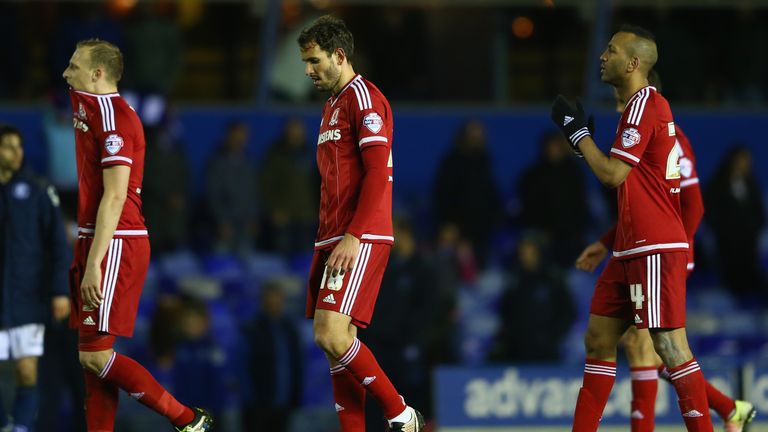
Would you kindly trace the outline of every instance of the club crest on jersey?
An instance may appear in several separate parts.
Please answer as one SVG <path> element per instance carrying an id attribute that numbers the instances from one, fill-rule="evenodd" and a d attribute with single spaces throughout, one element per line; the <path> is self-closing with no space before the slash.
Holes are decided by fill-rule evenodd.
<path id="1" fill-rule="evenodd" d="M 373 112 L 366 115 L 363 119 L 363 125 L 367 128 L 374 133 L 378 133 L 382 129 L 383 125 L 383 119 L 377 113 Z"/>
<path id="2" fill-rule="evenodd" d="M 121 136 L 116 134 L 110 134 L 105 141 L 105 148 L 110 155 L 114 155 L 120 151 L 124 144 L 124 142 Z"/>
<path id="3" fill-rule="evenodd" d="M 82 120 L 87 120 L 87 115 L 83 105 L 81 104 L 83 103 L 79 103 L 79 109 L 78 107 L 77 117 Z"/>
<path id="4" fill-rule="evenodd" d="M 624 148 L 628 148 L 632 147 L 636 145 L 640 142 L 641 138 L 641 134 L 637 129 L 633 128 L 626 128 L 622 133 L 621 139 L 622 141 L 622 145 Z"/>
<path id="5" fill-rule="evenodd" d="M 340 108 L 336 108 L 332 114 L 332 115 L 328 124 L 330 126 L 334 126 L 338 123 L 338 119 Z"/>

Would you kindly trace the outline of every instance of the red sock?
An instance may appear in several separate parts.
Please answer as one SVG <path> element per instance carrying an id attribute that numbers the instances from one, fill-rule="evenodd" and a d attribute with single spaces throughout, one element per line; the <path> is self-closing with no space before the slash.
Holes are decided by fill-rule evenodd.
<path id="1" fill-rule="evenodd" d="M 689 432 L 712 432 L 713 430 L 706 393 L 706 382 L 699 366 L 695 358 L 678 366 L 669 369 L 670 377 L 672 383 L 676 390 L 678 397 L 678 402 L 686 427 Z"/>
<path id="2" fill-rule="evenodd" d="M 341 426 L 341 432 L 353 432 L 365 430 L 366 419 L 365 418 L 365 389 L 357 380 L 353 375 L 342 366 L 339 365 L 331 368 L 331 375 L 336 410 Z"/>
<path id="3" fill-rule="evenodd" d="M 373 354 L 365 345 L 355 338 L 352 344 L 345 354 L 337 361 L 348 370 L 363 387 L 375 397 L 379 403 L 387 419 L 391 419 L 402 413 L 406 407 L 402 399 L 387 376 L 378 364 Z"/>
<path id="4" fill-rule="evenodd" d="M 613 385 L 615 381 L 616 371 L 616 363 L 587 358 L 585 364 L 585 369 L 583 379 L 583 383 L 578 396 L 573 423 L 573 432 L 593 432 L 597 431 L 599 422 L 611 391 Z"/>
<path id="5" fill-rule="evenodd" d="M 655 404 L 658 386 L 658 372 L 656 367 L 653 366 L 649 367 L 639 367 L 631 368 L 631 386 L 632 390 L 631 415 L 631 432 L 653 432 L 655 420 Z"/>
<path id="6" fill-rule="evenodd" d="M 707 381 L 705 383 L 706 388 L 707 400 L 710 408 L 715 410 L 723 420 L 727 420 L 728 416 L 732 413 L 735 408 L 735 401 L 724 394 Z"/>
<path id="7" fill-rule="evenodd" d="M 118 387 L 111 383 L 104 381 L 92 372 L 84 370 L 86 396 L 85 397 L 85 413 L 88 432 L 112 432 L 114 429 L 114 424 L 119 398 L 118 391 Z"/>
<path id="8" fill-rule="evenodd" d="M 156 412 L 166 417 L 176 426 L 182 426 L 194 420 L 194 412 L 188 407 L 180 403 L 158 383 L 150 373 L 142 366 L 131 358 L 119 354 L 115 352 L 110 359 L 99 376 L 104 380 L 113 384 L 127 392 L 130 396 Z"/>

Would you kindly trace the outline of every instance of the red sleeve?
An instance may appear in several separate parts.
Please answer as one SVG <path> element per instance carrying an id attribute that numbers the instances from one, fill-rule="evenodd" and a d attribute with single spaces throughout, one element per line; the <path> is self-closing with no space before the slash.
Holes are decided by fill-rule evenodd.
<path id="1" fill-rule="evenodd" d="M 655 93 L 647 87 L 637 92 L 623 112 L 620 124 L 614 142 L 610 151 L 610 156 L 621 160 L 633 166 L 637 165 L 641 160 L 647 146 L 653 136 L 656 120 L 656 111 L 654 103 Z"/>
<path id="2" fill-rule="evenodd" d="M 389 178 L 389 170 L 388 165 L 390 154 L 389 146 L 372 145 L 364 147 L 361 153 L 365 172 L 355 214 L 347 230 L 348 233 L 353 235 L 359 239 L 366 230 L 366 225 L 373 217 L 376 212 L 382 204 L 382 201 L 385 197 L 385 191 L 388 186 Z"/>
<path id="3" fill-rule="evenodd" d="M 388 102 L 376 92 L 370 92 L 366 86 L 364 92 L 360 92 L 361 98 L 357 104 L 353 103 L 353 125 L 357 133 L 358 140 L 358 144 L 361 149 L 370 146 L 385 146 L 391 149 L 392 129 L 393 120 Z M 368 94 L 367 98 L 364 94 Z"/>
<path id="4" fill-rule="evenodd" d="M 615 224 L 610 228 L 601 236 L 599 240 L 605 247 L 609 249 L 613 249 L 616 234 L 617 225 Z"/>
<path id="5" fill-rule="evenodd" d="M 681 204 L 682 220 L 690 244 L 692 241 L 704 214 L 704 209 L 701 191 L 699 184 L 694 184 L 681 189 Z"/>
<path id="6" fill-rule="evenodd" d="M 112 105 L 111 98 L 103 98 L 101 104 L 106 105 L 106 108 L 102 107 L 102 116 L 101 120 L 103 127 L 99 128 L 96 137 L 100 145 L 100 160 L 103 168 L 118 165 L 132 166 L 133 162 L 134 148 L 134 134 L 131 128 L 132 123 L 128 113 L 123 112 L 117 102 Z"/>

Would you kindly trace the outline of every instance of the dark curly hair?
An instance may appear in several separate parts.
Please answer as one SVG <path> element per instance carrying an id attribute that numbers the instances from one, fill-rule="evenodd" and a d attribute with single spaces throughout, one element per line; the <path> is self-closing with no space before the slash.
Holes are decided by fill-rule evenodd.
<path id="1" fill-rule="evenodd" d="M 303 29 L 297 40 L 300 47 L 304 49 L 316 44 L 330 56 L 336 49 L 341 48 L 348 59 L 352 58 L 354 50 L 354 40 L 353 36 L 345 24 L 343 20 L 330 15 L 324 15 L 318 19 L 308 27 Z"/>

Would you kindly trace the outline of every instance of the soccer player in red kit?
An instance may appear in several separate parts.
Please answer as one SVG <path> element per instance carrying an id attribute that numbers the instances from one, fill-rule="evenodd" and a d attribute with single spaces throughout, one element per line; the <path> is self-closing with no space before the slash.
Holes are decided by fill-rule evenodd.
<path id="1" fill-rule="evenodd" d="M 604 272 L 593 296 L 585 342 L 587 356 L 582 386 L 576 403 L 573 432 L 596 431 L 616 375 L 616 349 L 620 338 L 632 323 L 639 329 L 649 329 L 655 350 L 666 365 L 678 396 L 681 413 L 688 431 L 712 431 L 704 376 L 688 345 L 685 329 L 685 289 L 689 245 L 680 214 L 680 151 L 671 110 L 667 101 L 648 84 L 648 74 L 659 57 L 653 35 L 639 27 L 625 26 L 612 37 L 601 57 L 601 80 L 615 87 L 618 97 L 627 101 L 609 156 L 602 153 L 591 138 L 586 114 L 578 102 L 575 106 L 560 95 L 553 103 L 551 117 L 576 151 L 582 154 L 590 168 L 604 185 L 618 188 L 618 219 L 610 273 Z"/>
<path id="2" fill-rule="evenodd" d="M 648 329 L 640 330 L 630 326 L 620 341 L 625 349 L 631 370 L 631 385 L 633 397 L 631 404 L 631 432 L 653 432 L 655 423 L 655 404 L 659 377 L 669 380 L 669 373 L 656 353 Z M 681 153 L 680 162 L 681 186 L 680 200 L 682 221 L 688 238 L 689 248 L 687 268 L 690 275 L 694 268 L 693 242 L 695 233 L 704 214 L 703 201 L 696 169 L 695 156 L 689 140 L 676 123 L 675 126 L 676 144 L 680 146 Z M 746 401 L 734 400 L 725 395 L 707 381 L 706 388 L 708 403 L 725 422 L 725 432 L 741 432 L 747 424 L 757 415 L 753 404 Z M 614 225 L 599 240 L 587 246 L 577 259 L 575 267 L 591 273 L 605 257 L 615 241 L 616 226 Z M 661 81 L 655 69 L 648 74 L 649 85 L 655 87 L 657 92 L 661 93 Z M 626 103 L 617 96 L 617 112 L 622 113 Z M 614 260 L 609 265 L 618 265 Z M 603 274 L 612 274 L 611 270 Z"/>
<path id="3" fill-rule="evenodd" d="M 308 283 L 307 318 L 314 318 L 314 335 L 316 343 L 324 351 L 329 362 L 337 413 L 343 432 L 365 431 L 364 403 L 367 391 L 380 403 L 391 431 L 417 432 L 423 429 L 424 421 L 420 413 L 405 403 L 366 345 L 357 339 L 357 329 L 367 327 L 370 323 L 379 288 L 394 239 L 391 212 L 393 169 L 392 159 L 393 117 L 388 101 L 377 87 L 354 71 L 351 61 L 354 47 L 353 37 L 342 20 L 329 16 L 323 16 L 301 32 L 298 41 L 305 72 L 317 89 L 332 94 L 323 107 L 317 146 L 317 162 L 321 177 L 320 220 Z"/>
<path id="4" fill-rule="evenodd" d="M 94 39 L 79 42 L 63 75 L 69 85 L 73 110 L 79 187 L 78 210 L 78 236 L 73 264 L 70 273 L 72 309 L 69 324 L 79 332 L 79 358 L 84 370 L 86 386 L 86 419 L 89 432 L 112 431 L 118 402 L 118 389 L 123 389 L 133 398 L 169 419 L 177 431 L 190 432 L 212 431 L 212 417 L 202 409 L 188 407 L 180 403 L 158 383 L 146 369 L 132 359 L 112 350 L 116 336 L 132 337 L 137 309 L 150 258 L 149 238 L 142 213 L 140 196 L 143 174 L 145 146 L 143 128 L 137 114 L 117 92 L 117 84 L 122 75 L 123 63 L 121 51 L 109 42 Z"/>

